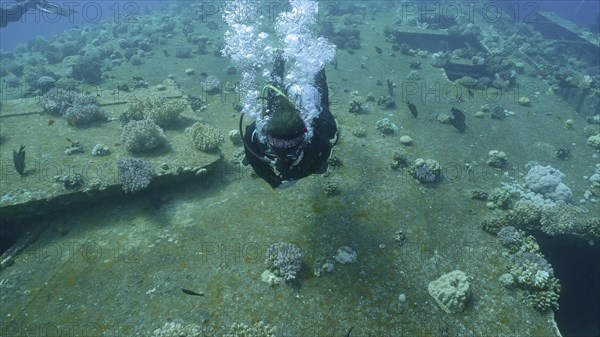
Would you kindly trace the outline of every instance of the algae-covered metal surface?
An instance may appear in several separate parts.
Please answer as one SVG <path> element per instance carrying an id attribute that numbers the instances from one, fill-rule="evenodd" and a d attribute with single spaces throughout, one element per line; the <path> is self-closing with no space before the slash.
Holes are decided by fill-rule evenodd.
<path id="1" fill-rule="evenodd" d="M 109 121 L 95 123 L 91 126 L 81 127 L 71 126 L 65 119 L 42 112 L 39 101 L 43 98 L 39 97 L 3 102 L 0 117 L 2 124 L 2 141 L 0 145 L 0 152 L 2 156 L 2 197 L 0 201 L 0 207 L 4 221 L 21 215 L 26 216 L 58 211 L 82 201 L 92 202 L 103 197 L 122 194 L 119 188 L 117 165 L 118 160 L 132 156 L 120 143 L 122 125 L 118 118 L 127 108 L 127 102 L 136 97 L 142 99 L 152 94 L 169 99 L 182 99 L 183 95 L 173 84 L 159 91 L 155 87 L 129 92 L 122 92 L 94 87 L 92 93 L 97 95 L 99 104 L 106 112 Z M 201 118 L 188 105 L 176 125 L 164 131 L 169 141 L 168 147 L 140 156 L 153 163 L 159 173 L 158 182 L 172 176 L 190 172 L 195 172 L 219 160 L 220 156 L 218 152 L 209 153 L 196 150 L 184 130 Z M 22 176 L 14 169 L 11 150 L 18 149 L 21 145 L 25 145 L 26 159 L 26 169 Z M 58 178 L 79 175 L 84 179 L 81 186 L 68 187 Z M 96 144 L 103 144 L 111 150 L 110 156 L 94 156 L 90 153 Z M 83 153 L 66 154 L 65 149 L 71 146 L 72 142 L 79 142 L 83 148 Z"/>
<path id="2" fill-rule="evenodd" d="M 351 115 L 345 109 L 351 94 L 339 90 L 332 101 L 332 109 L 344 133 L 333 154 L 343 163 L 324 176 L 310 176 L 289 189 L 275 191 L 244 168 L 227 160 L 213 168 L 207 178 L 173 188 L 156 189 L 150 194 L 102 203 L 85 210 L 68 210 L 48 220 L 48 229 L 16 258 L 15 264 L 2 272 L 2 312 L 6 329 L 80 329 L 104 336 L 125 335 L 146 336 L 169 321 L 198 324 L 222 336 L 232 322 L 267 322 L 278 329 L 277 336 L 301 336 L 344 335 L 352 325 L 357 336 L 384 335 L 440 336 L 447 333 L 472 336 L 556 335 L 552 313 L 541 314 L 528 305 L 522 292 L 502 288 L 497 278 L 508 269 L 508 258 L 495 238 L 480 229 L 483 218 L 500 211 L 491 211 L 481 202 L 470 199 L 471 188 L 492 189 L 504 181 L 521 180 L 519 164 L 529 158 L 549 160 L 556 164 L 550 143 L 562 143 L 561 137 L 586 141 L 561 125 L 556 116 L 529 112 L 509 98 L 499 102 L 518 111 L 503 121 L 471 116 L 485 100 L 482 96 L 460 107 L 468 112 L 468 132 L 460 134 L 449 125 L 438 123 L 432 111 L 448 109 L 447 105 L 433 103 L 415 119 L 403 105 L 387 113 L 373 105 L 367 115 Z M 390 170 L 391 155 L 401 146 L 398 135 L 384 136 L 374 126 L 382 115 L 400 125 L 399 134 L 411 135 L 415 144 L 405 148 L 410 157 L 435 157 L 446 169 L 444 182 L 435 186 L 423 186 L 404 171 Z M 303 249 L 303 267 L 298 282 L 271 287 L 259 280 L 264 267 L 264 252 L 270 244 L 281 241 L 293 242 Z M 459 268 L 472 278 L 472 294 L 465 312 L 452 315 L 444 313 L 427 292 L 427 284 L 443 274 Z M 512 169 L 507 177 L 485 165 L 488 150 L 496 148 L 509 150 Z M 330 81 L 352 89 L 361 81 L 362 75 L 328 69 Z M 561 111 L 582 124 L 582 118 L 566 110 L 565 104 L 545 94 L 537 111 Z M 333 257 L 340 246 L 349 246 L 358 253 L 358 262 L 346 265 L 335 263 Z M 576 147 L 570 166 L 578 167 L 590 157 L 589 149 Z M 342 194 L 331 197 L 325 193 L 325 185 L 335 183 Z M 377 72 L 379 60 L 370 61 L 371 81 L 385 74 Z M 447 81 L 437 68 L 424 68 L 429 77 Z M 225 157 L 232 160 L 241 147 L 224 146 Z M 325 262 L 334 262 L 334 271 L 315 276 Z M 187 296 L 181 288 L 204 292 L 204 297 Z M 352 130 L 365 127 L 367 137 L 352 137 Z M 531 132 L 524 121 L 536 121 L 539 132 Z M 235 125 L 237 120 L 223 115 L 220 123 Z M 575 179 L 569 182 L 573 188 L 586 186 Z M 44 128 L 55 127 L 44 124 L 46 116 L 37 116 Z M 543 130 L 560 131 L 560 138 Z M 474 166 L 474 171 L 465 170 L 465 163 Z M 396 240 L 399 231 L 404 234 L 405 240 Z M 190 147 L 184 139 L 180 147 Z M 75 132 L 65 125 L 64 132 Z M 64 156 L 58 148 L 56 156 Z"/>

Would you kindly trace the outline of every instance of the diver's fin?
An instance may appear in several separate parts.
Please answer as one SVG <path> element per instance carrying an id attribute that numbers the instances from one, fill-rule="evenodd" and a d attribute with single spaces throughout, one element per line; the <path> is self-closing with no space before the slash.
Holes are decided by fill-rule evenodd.
<path id="1" fill-rule="evenodd" d="M 314 79 L 315 85 L 321 97 L 321 106 L 329 106 L 329 94 L 325 70 L 323 67 L 316 75 L 315 73 Z"/>
<path id="2" fill-rule="evenodd" d="M 278 85 L 280 86 L 282 85 L 284 76 L 285 60 L 283 56 L 283 50 L 279 49 L 278 48 L 275 52 L 274 58 L 273 73 L 272 73 L 275 77 L 271 80 L 274 82 Z"/>

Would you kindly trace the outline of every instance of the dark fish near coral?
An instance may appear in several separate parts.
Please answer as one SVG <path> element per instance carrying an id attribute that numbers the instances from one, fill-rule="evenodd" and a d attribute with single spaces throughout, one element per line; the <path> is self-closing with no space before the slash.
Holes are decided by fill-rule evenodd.
<path id="1" fill-rule="evenodd" d="M 47 125 L 50 126 L 54 124 L 55 122 L 55 121 L 51 119 L 49 120 L 48 121 Z"/>
<path id="2" fill-rule="evenodd" d="M 14 150 L 13 151 L 13 160 L 14 166 L 17 172 L 22 176 L 23 176 L 25 169 L 25 146 L 21 145 L 18 152 Z"/>
<path id="3" fill-rule="evenodd" d="M 388 79 L 385 81 L 387 82 L 388 92 L 390 96 L 394 96 L 394 90 L 395 84 L 391 81 Z"/>
<path id="4" fill-rule="evenodd" d="M 188 295 L 197 296 L 204 296 L 204 294 L 202 293 L 198 293 L 191 290 L 185 288 L 181 288 L 182 292 Z"/>
<path id="5" fill-rule="evenodd" d="M 416 106 L 412 103 L 408 101 L 407 102 L 407 106 L 409 109 L 412 115 L 416 118 L 418 115 L 418 111 Z"/>
<path id="6" fill-rule="evenodd" d="M 450 119 L 450 124 L 454 126 L 461 134 L 465 131 L 466 127 L 465 121 L 465 117 L 464 113 L 460 110 L 453 107 L 452 107 L 451 111 L 452 113 L 454 118 Z"/>
<path id="7" fill-rule="evenodd" d="M 375 49 L 378 54 L 382 54 L 382 49 L 378 47 L 375 47 Z"/>

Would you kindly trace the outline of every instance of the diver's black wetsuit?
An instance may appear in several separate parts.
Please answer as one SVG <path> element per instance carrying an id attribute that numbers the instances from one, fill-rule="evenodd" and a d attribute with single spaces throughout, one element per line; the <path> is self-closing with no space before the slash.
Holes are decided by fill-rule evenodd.
<path id="1" fill-rule="evenodd" d="M 6 7 L 0 7 L 0 27 L 6 27 L 9 22 L 15 22 L 21 19 L 22 16 L 29 10 L 36 8 L 37 0 L 25 0 L 27 1 L 17 2 Z"/>
<path id="2" fill-rule="evenodd" d="M 294 181 L 316 173 L 324 173 L 327 169 L 327 162 L 329 158 L 332 146 L 330 140 L 336 136 L 337 132 L 337 128 L 335 120 L 329 109 L 328 91 L 325 72 L 324 69 L 315 75 L 314 83 L 320 95 L 321 101 L 321 113 L 313 119 L 313 135 L 309 143 L 303 145 L 303 156 L 299 163 L 281 171 L 277 174 L 270 164 L 255 155 L 264 157 L 267 149 L 267 145 L 260 142 L 257 135 L 255 135 L 256 126 L 254 122 L 246 127 L 244 138 L 246 158 L 257 174 L 274 188 L 278 187 L 283 181 Z M 282 84 L 278 79 L 283 79 L 283 61 L 280 60 L 275 63 L 275 69 L 274 73 L 280 77 L 273 79 L 272 85 L 282 89 Z M 276 113 L 276 107 L 269 106 L 273 100 L 269 99 L 268 105 L 267 109 Z"/>

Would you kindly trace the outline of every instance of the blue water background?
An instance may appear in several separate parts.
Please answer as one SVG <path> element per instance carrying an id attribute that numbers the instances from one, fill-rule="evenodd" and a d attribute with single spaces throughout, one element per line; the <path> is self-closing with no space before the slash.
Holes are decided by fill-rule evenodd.
<path id="1" fill-rule="evenodd" d="M 126 22 L 143 12 L 144 8 L 152 8 L 169 5 L 170 1 L 84 1 L 50 1 L 54 4 L 73 8 L 78 12 L 72 17 L 60 17 L 35 11 L 29 11 L 20 22 L 11 23 L 8 27 L 0 29 L 0 48 L 4 50 L 11 50 L 20 42 L 24 42 L 31 38 L 39 35 L 44 36 L 50 36 L 71 28 L 97 23 L 103 20 L 114 20 L 120 22 Z M 492 3 L 524 10 L 529 10 L 551 11 L 582 26 L 590 27 L 594 26 L 598 32 L 598 18 L 600 11 L 600 1 L 596 0 L 542 1 L 502 1 Z M 0 0 L 0 5 L 5 7 L 11 4 L 15 0 Z M 219 5 L 220 1 L 198 1 L 199 3 L 214 4 Z M 446 1 L 446 2 L 460 4 L 464 1 Z M 358 4 L 364 4 L 368 1 L 357 1 Z M 439 1 L 428 0 L 429 3 L 438 3 Z M 419 4 L 424 1 L 414 1 Z M 351 3 L 345 0 L 342 3 Z"/>
<path id="2" fill-rule="evenodd" d="M 50 0 L 50 3 L 65 8 L 73 8 L 77 13 L 69 17 L 62 17 L 51 14 L 38 11 L 30 11 L 18 22 L 12 22 L 6 27 L 0 29 L 0 49 L 7 51 L 13 49 L 18 43 L 26 41 L 36 36 L 40 36 L 49 37 L 69 29 L 98 23 L 109 20 L 126 23 L 130 20 L 135 20 L 145 9 L 166 6 L 171 2 L 169 1 L 117 1 L 111 0 L 93 1 L 89 0 L 75 1 L 54 1 Z M 14 3 L 14 0 L 0 0 L 0 6 L 5 8 Z"/>
<path id="3" fill-rule="evenodd" d="M 600 1 L 596 0 L 583 0 L 561 1 L 554 1 L 551 0 L 547 1 L 534 1 L 535 4 L 539 5 L 541 11 L 551 11 L 566 19 L 570 20 L 581 26 L 590 27 L 596 32 L 598 32 L 600 28 L 598 25 L 600 25 L 599 17 L 600 13 Z"/>

